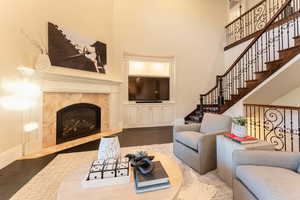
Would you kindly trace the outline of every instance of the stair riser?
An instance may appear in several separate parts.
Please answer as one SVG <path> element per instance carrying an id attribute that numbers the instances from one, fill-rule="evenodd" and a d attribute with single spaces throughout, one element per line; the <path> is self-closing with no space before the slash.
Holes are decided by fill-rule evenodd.
<path id="1" fill-rule="evenodd" d="M 272 71 L 276 70 L 282 66 L 283 65 L 283 61 L 279 61 L 277 62 L 267 63 L 266 66 L 267 70 Z"/>
<path id="2" fill-rule="evenodd" d="M 247 82 L 246 84 L 247 88 L 252 88 L 256 86 L 258 84 L 255 82 Z"/>
<path id="3" fill-rule="evenodd" d="M 238 95 L 231 95 L 231 101 L 235 101 L 239 99 L 241 97 Z"/>
<path id="4" fill-rule="evenodd" d="M 299 45 L 300 47 L 300 37 L 296 37 L 294 38 L 295 44 L 295 45 Z"/>
<path id="5" fill-rule="evenodd" d="M 255 74 L 256 80 L 260 80 L 264 79 L 268 76 L 268 72 L 259 72 L 261 73 L 257 73 Z"/>
<path id="6" fill-rule="evenodd" d="M 238 91 L 239 95 L 243 96 L 247 94 L 251 89 L 247 88 L 241 88 L 243 89 L 238 89 Z"/>

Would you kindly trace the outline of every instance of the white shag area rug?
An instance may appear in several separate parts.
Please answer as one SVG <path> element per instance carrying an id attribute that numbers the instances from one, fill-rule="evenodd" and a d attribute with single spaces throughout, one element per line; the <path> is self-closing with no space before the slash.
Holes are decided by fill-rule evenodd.
<path id="1" fill-rule="evenodd" d="M 11 199 L 14 200 L 55 200 L 57 191 L 63 178 L 77 168 L 84 162 L 91 162 L 97 158 L 97 151 L 88 151 L 86 152 L 60 154 L 54 159 L 42 170 L 17 192 Z M 157 145 L 153 145 L 122 148 L 122 154 L 132 153 L 140 150 L 160 152 L 171 157 L 177 161 L 183 171 L 184 183 L 178 196 L 178 200 L 232 200 L 232 190 L 222 181 L 218 178 L 216 171 L 213 171 L 201 176 L 195 171 L 183 163 L 173 155 L 172 144 L 161 144 Z"/>

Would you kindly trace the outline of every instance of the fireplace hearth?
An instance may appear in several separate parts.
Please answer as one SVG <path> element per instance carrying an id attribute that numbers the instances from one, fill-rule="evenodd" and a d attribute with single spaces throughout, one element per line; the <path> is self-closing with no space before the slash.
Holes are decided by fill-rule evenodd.
<path id="1" fill-rule="evenodd" d="M 101 132 L 101 108 L 97 105 L 86 103 L 81 103 L 77 104 L 74 104 L 66 107 L 58 111 L 57 113 L 56 144 L 59 144 L 65 142 L 83 137 L 97 133 Z"/>

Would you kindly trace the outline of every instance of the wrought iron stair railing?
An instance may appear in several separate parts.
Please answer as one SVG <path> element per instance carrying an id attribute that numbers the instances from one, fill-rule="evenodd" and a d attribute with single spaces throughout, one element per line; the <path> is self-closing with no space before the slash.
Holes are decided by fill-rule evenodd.
<path id="1" fill-rule="evenodd" d="M 296 152 L 300 152 L 300 107 L 283 106 L 271 105 L 249 104 L 244 104 L 244 109 L 247 121 L 246 126 L 248 135 L 255 137 L 261 140 L 264 140 L 275 145 L 276 146 L 276 150 L 281 151 Z"/>
<path id="2" fill-rule="evenodd" d="M 285 1 L 283 0 L 262 0 L 240 16 L 231 22 L 225 27 L 226 39 L 226 45 L 225 50 L 235 45 L 252 38 L 261 30 L 264 28 L 267 23 L 275 14 Z M 287 7 L 285 12 L 294 12 L 289 9 L 294 9 L 291 7 Z"/>
<path id="3" fill-rule="evenodd" d="M 200 95 L 200 107 L 205 107 L 212 104 L 216 105 L 218 108 L 217 110 L 221 113 L 226 110 L 258 85 L 269 76 L 277 70 L 294 56 L 299 53 L 300 38 L 298 37 L 300 24 L 299 23 L 299 15 L 296 17 L 287 17 L 290 16 L 296 16 L 293 14 L 299 14 L 300 5 L 299 0 L 286 0 L 270 20 L 266 24 L 260 33 L 251 42 L 241 54 L 222 76 L 217 76 L 217 83 L 210 91 L 205 94 Z M 289 12 L 286 11 L 288 7 Z"/>

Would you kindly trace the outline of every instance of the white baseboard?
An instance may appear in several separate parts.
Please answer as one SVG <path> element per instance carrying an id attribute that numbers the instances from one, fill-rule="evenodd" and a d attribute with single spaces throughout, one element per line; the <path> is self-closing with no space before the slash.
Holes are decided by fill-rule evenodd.
<path id="1" fill-rule="evenodd" d="M 42 139 L 32 139 L 31 141 L 27 141 L 29 142 L 25 144 L 24 151 L 24 155 L 29 155 L 37 153 L 41 151 L 42 149 Z"/>
<path id="2" fill-rule="evenodd" d="M 125 125 L 124 127 L 125 129 L 136 128 L 150 128 L 154 127 L 152 128 L 157 127 L 172 126 L 173 126 L 173 123 L 167 123 L 165 124 L 148 125 L 141 125 L 143 124 L 139 125 L 135 124 L 137 125 Z"/>
<path id="3" fill-rule="evenodd" d="M 182 118 L 177 118 L 176 120 L 175 118 L 174 125 L 184 125 L 185 124 L 185 120 Z"/>
<path id="4" fill-rule="evenodd" d="M 0 154 L 0 169 L 4 168 L 5 167 L 14 161 L 18 159 L 22 156 L 22 145 L 18 145 L 18 146 L 8 149 L 8 150 L 1 153 Z"/>

